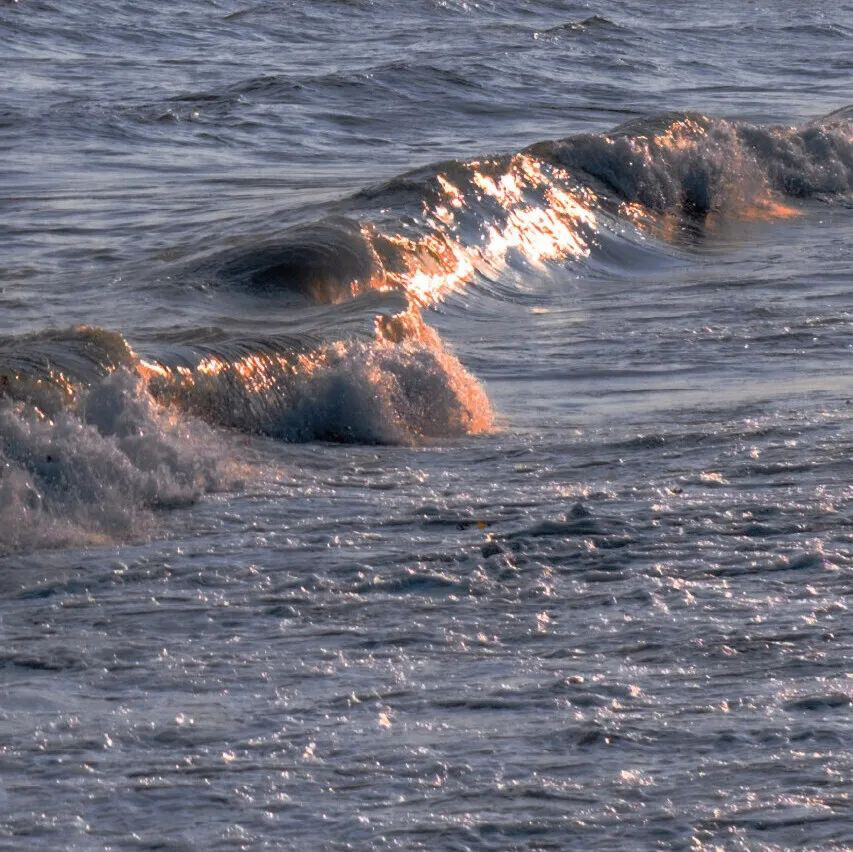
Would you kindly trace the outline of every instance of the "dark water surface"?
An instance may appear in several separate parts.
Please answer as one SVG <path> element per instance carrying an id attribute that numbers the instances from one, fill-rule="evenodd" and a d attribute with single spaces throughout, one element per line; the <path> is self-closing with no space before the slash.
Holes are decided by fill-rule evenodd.
<path id="1" fill-rule="evenodd" d="M 853 585 L 853 4 L 846 2 L 565 2 L 322 0 L 303 2 L 0 2 L 0 844 L 4 848 L 580 849 L 845 849 L 853 846 L 853 619 L 848 612 Z"/>

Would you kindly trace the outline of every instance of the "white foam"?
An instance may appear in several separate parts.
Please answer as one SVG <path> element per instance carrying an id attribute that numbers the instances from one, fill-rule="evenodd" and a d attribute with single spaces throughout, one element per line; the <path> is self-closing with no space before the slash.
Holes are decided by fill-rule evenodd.
<path id="1" fill-rule="evenodd" d="M 224 473 L 209 448 L 211 436 L 202 423 L 174 418 L 153 400 L 136 377 L 122 369 L 99 382 L 73 406 L 49 418 L 29 403 L 0 401 L 0 553 L 37 547 L 108 542 L 135 537 L 150 529 L 156 508 L 185 506 L 223 482 Z"/>

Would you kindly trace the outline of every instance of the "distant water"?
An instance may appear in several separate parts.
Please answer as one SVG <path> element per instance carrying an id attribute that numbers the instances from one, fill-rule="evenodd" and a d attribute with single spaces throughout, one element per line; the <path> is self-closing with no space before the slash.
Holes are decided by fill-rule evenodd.
<path id="1" fill-rule="evenodd" d="M 853 616 L 853 20 L 853 2 L 566 2 L 334 0 L 62 3 L 0 0 L 0 847 L 12 849 L 761 849 L 853 847 Z"/>

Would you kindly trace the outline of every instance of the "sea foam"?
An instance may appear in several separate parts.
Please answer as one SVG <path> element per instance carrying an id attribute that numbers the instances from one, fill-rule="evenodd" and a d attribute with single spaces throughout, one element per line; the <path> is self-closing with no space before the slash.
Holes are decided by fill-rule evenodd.
<path id="1" fill-rule="evenodd" d="M 156 509 L 189 505 L 205 492 L 224 486 L 228 476 L 211 449 L 212 434 L 200 423 L 171 415 L 153 400 L 138 377 L 125 370 L 119 370 L 97 382 L 72 405 L 49 416 L 30 403 L 8 400 L 0 401 L 0 552 L 52 545 L 104 543 L 143 534 L 150 528 Z"/>

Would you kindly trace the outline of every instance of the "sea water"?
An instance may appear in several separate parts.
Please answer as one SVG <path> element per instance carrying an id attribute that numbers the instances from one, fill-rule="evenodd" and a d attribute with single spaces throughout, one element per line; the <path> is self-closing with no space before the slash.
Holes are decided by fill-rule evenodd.
<path id="1" fill-rule="evenodd" d="M 853 845 L 851 724 L 853 631 L 853 276 L 853 6 L 848 2 L 562 2 L 335 0 L 181 0 L 165 4 L 0 2 L 0 844 L 7 849 L 193 848 L 400 849 L 848 848 Z"/>

